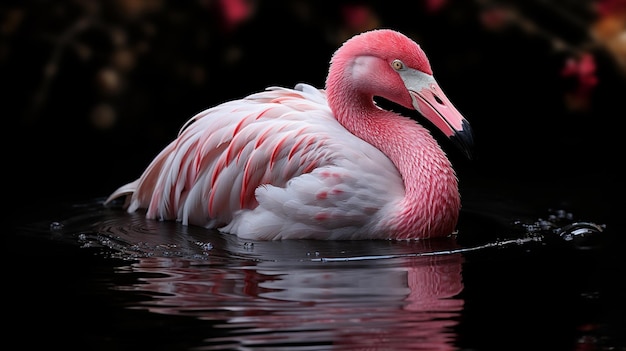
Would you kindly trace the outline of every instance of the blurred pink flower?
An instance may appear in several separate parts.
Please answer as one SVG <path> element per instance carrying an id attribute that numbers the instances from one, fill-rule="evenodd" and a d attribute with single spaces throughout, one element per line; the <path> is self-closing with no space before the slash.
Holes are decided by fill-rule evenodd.
<path id="1" fill-rule="evenodd" d="M 480 13 L 480 20 L 483 25 L 486 29 L 494 30 L 498 30 L 503 28 L 508 25 L 511 19 L 512 15 L 511 10 L 503 6 L 492 6 L 485 9 Z"/>
<path id="2" fill-rule="evenodd" d="M 254 11 L 253 5 L 247 0 L 219 0 L 218 5 L 222 18 L 225 27 L 229 30 L 233 29 L 237 27 L 242 23 L 249 19 L 252 15 Z"/>
<path id="3" fill-rule="evenodd" d="M 580 57 L 576 58 L 571 57 L 566 60 L 565 65 L 561 72 L 561 75 L 566 78 L 573 78 L 575 81 L 575 85 L 574 89 L 566 93 L 566 101 L 569 107 L 575 109 L 579 109 L 588 107 L 593 90 L 598 83 L 598 79 L 596 75 L 596 65 L 594 57 L 589 53 L 583 53 Z"/>
<path id="4" fill-rule="evenodd" d="M 440 11 L 447 4 L 448 0 L 424 0 L 424 4 L 426 11 L 430 13 L 434 13 Z"/>
<path id="5" fill-rule="evenodd" d="M 343 18 L 345 24 L 348 29 L 355 32 L 359 32 L 370 28 L 372 18 L 374 15 L 369 7 L 365 5 L 347 5 L 342 8 L 342 12 Z"/>
<path id="6" fill-rule="evenodd" d="M 597 0 L 595 4 L 596 10 L 597 8 L 597 13 L 601 16 L 611 15 L 615 13 L 615 12 L 619 12 L 626 11 L 626 0 Z"/>
<path id="7" fill-rule="evenodd" d="M 367 5 L 344 5 L 340 7 L 341 22 L 337 30 L 337 34 L 335 38 L 336 44 L 339 45 L 352 36 L 362 32 L 380 27 L 380 21 L 376 13 Z"/>

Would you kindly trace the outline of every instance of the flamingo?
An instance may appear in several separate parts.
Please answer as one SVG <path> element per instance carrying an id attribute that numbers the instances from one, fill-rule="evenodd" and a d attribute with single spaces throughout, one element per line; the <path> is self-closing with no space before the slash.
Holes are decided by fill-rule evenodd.
<path id="1" fill-rule="evenodd" d="M 142 208 L 149 219 L 176 220 L 185 225 L 203 226 L 251 240 L 313 239 L 338 240 L 381 239 L 409 240 L 448 236 L 455 232 L 461 206 L 457 175 L 441 146 L 427 129 L 414 120 L 383 108 L 373 98 L 380 97 L 408 109 L 417 110 L 445 135 L 468 151 L 473 141 L 469 123 L 451 103 L 434 78 L 429 61 L 418 44 L 400 32 L 389 29 L 374 29 L 356 35 L 344 42 L 332 55 L 324 90 L 300 82 L 293 88 L 271 87 L 238 100 L 228 101 L 200 112 L 183 125 L 177 137 L 156 156 L 138 179 L 115 190 L 105 201 L 105 205 L 120 197 L 125 198 L 123 206 L 130 213 Z"/>

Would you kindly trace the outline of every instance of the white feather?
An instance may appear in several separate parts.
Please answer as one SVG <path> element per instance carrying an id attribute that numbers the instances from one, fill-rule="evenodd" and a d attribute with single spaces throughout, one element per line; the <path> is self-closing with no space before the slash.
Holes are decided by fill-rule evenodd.
<path id="1" fill-rule="evenodd" d="M 371 237 L 374 233 L 381 234 L 380 217 L 385 215 L 385 207 L 400 201 L 404 194 L 401 178 L 392 163 L 382 152 L 346 131 L 336 120 L 327 105 L 325 92 L 306 84 L 299 84 L 293 89 L 273 87 L 240 100 L 227 102 L 202 112 L 192 118 L 181 130 L 178 138 L 158 156 L 140 179 L 117 190 L 107 201 L 132 193 L 129 211 L 146 208 L 149 218 L 176 219 L 183 223 L 212 227 L 247 238 L 276 239 L 315 237 L 322 239 Z"/>

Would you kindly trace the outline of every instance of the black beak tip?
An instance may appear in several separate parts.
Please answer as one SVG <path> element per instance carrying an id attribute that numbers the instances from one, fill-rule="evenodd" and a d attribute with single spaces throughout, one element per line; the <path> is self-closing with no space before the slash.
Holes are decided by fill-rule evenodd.
<path id="1" fill-rule="evenodd" d="M 467 121 L 463 121 L 462 129 L 454 134 L 451 138 L 452 142 L 462 151 L 469 160 L 473 160 L 474 154 L 473 156 L 474 141 L 472 129 Z"/>

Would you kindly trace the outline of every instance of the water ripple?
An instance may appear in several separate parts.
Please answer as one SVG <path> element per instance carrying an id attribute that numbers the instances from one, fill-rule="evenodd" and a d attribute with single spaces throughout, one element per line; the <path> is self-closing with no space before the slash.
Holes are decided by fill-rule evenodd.
<path id="1" fill-rule="evenodd" d="M 574 220 L 572 215 L 563 211 L 551 211 L 545 219 L 515 220 L 504 231 L 460 226 L 459 233 L 439 240 L 405 241 L 328 241 L 296 240 L 273 242 L 242 240 L 236 237 L 201 228 L 183 226 L 178 223 L 149 220 L 140 214 L 129 214 L 117 207 L 105 208 L 98 202 L 78 207 L 67 218 L 42 225 L 42 233 L 77 242 L 82 248 L 104 248 L 113 257 L 127 262 L 115 268 L 121 280 L 110 288 L 117 292 L 140 294 L 144 299 L 130 303 L 125 307 L 165 315 L 185 316 L 213 322 L 214 333 L 205 339 L 199 350 L 249 349 L 262 350 L 384 349 L 397 350 L 456 350 L 454 332 L 464 306 L 463 266 L 467 256 L 472 253 L 550 245 L 568 245 L 577 248 L 591 248 L 605 227 L 591 222 Z"/>

